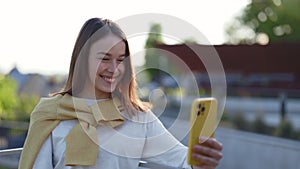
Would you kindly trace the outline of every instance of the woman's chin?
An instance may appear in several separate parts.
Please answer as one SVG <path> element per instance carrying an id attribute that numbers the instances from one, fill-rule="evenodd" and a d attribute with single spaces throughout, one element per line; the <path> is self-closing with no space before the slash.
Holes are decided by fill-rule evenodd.
<path id="1" fill-rule="evenodd" d="M 114 87 L 104 87 L 106 88 L 102 87 L 94 90 L 96 91 L 94 92 L 99 93 L 106 94 L 110 94 L 115 91 L 116 88 Z"/>

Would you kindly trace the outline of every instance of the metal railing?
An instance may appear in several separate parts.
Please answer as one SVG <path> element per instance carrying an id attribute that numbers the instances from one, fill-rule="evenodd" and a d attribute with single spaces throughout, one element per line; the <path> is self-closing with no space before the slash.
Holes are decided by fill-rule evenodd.
<path id="1" fill-rule="evenodd" d="M 15 155 L 21 153 L 21 152 L 23 148 L 15 148 L 13 149 L 8 149 L 0 150 L 0 156 L 11 155 Z"/>

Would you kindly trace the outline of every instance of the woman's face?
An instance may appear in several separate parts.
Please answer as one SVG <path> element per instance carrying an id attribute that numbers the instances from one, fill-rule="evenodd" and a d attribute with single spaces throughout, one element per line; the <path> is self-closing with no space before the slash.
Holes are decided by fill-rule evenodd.
<path id="1" fill-rule="evenodd" d="M 124 61 L 126 57 L 125 52 L 126 47 L 122 39 L 117 36 L 112 34 L 108 34 L 91 45 L 88 58 L 88 77 L 85 83 L 85 87 L 84 87 L 82 95 L 88 98 L 106 98 L 110 97 L 110 93 L 114 91 L 118 85 L 124 75 L 125 71 L 125 65 Z"/>

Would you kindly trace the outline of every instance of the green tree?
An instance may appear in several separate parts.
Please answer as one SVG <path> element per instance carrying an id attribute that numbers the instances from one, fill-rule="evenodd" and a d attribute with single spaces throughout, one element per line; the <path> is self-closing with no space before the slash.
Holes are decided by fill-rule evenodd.
<path id="1" fill-rule="evenodd" d="M 161 44 L 163 43 L 162 36 L 162 29 L 160 24 L 156 23 L 155 23 L 151 25 L 145 45 L 146 52 L 145 55 L 145 65 L 147 69 L 148 67 L 147 71 L 150 77 L 150 81 L 151 79 L 152 81 L 155 76 L 159 76 L 159 70 L 153 68 L 158 68 L 159 62 L 158 52 L 156 48 L 155 49 L 156 45 Z"/>
<path id="2" fill-rule="evenodd" d="M 236 17 L 226 28 L 227 39 L 227 43 L 231 43 L 235 44 L 240 43 L 246 43 L 250 44 L 257 43 L 269 43 L 281 41 L 290 41 L 288 42 L 300 41 L 300 17 L 299 13 L 300 9 L 300 0 L 252 0 L 246 7 L 243 11 L 241 16 Z"/>
<path id="3" fill-rule="evenodd" d="M 20 121 L 29 121 L 30 117 L 30 115 L 32 111 L 38 102 L 39 101 L 39 97 L 36 95 L 27 95 L 23 94 L 18 97 L 18 104 L 15 108 L 15 119 L 13 120 Z"/>
<path id="4" fill-rule="evenodd" d="M 17 85 L 15 81 L 8 77 L 0 74 L 0 120 L 14 118 L 15 114 L 14 113 L 15 107 L 16 107 L 18 103 L 17 90 Z"/>
<path id="5" fill-rule="evenodd" d="M 39 99 L 39 97 L 34 95 L 28 95 L 22 94 L 20 96 L 17 92 L 17 85 L 16 81 L 15 81 L 9 77 L 8 76 L 0 75 L 0 121 L 3 120 L 24 121 L 29 121 L 30 114 L 37 103 Z"/>
<path id="6" fill-rule="evenodd" d="M 148 37 L 145 44 L 145 48 L 151 48 L 156 46 L 156 44 L 160 44 L 163 43 L 162 36 L 161 38 L 162 30 L 161 25 L 157 23 L 155 23 L 151 25 L 150 30 L 148 34 Z"/>

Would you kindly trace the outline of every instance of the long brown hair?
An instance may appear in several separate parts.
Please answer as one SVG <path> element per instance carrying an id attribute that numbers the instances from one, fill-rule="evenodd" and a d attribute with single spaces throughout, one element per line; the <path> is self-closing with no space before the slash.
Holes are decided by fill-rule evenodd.
<path id="1" fill-rule="evenodd" d="M 142 111 L 146 111 L 149 107 L 149 105 L 142 102 L 137 95 L 136 91 L 137 85 L 133 67 L 132 64 L 128 42 L 125 34 L 117 24 L 107 19 L 96 18 L 92 18 L 87 20 L 82 27 L 76 40 L 71 59 L 68 77 L 65 85 L 63 89 L 59 92 L 53 94 L 53 95 L 62 94 L 62 95 L 66 94 L 75 95 L 82 90 L 85 82 L 89 73 L 87 72 L 89 51 L 91 44 L 108 34 L 112 33 L 117 36 L 120 37 L 125 44 L 126 49 L 125 50 L 126 59 L 124 60 L 125 66 L 125 72 L 124 76 L 120 82 L 114 93 L 122 100 L 123 104 L 129 113 L 135 112 L 137 110 Z"/>

